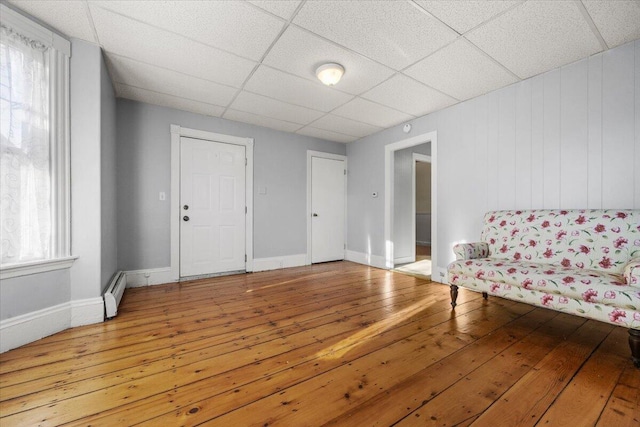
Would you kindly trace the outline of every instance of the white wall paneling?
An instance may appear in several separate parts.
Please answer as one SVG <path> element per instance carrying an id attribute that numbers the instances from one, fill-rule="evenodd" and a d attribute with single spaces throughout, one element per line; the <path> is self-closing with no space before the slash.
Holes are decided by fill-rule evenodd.
<path id="1" fill-rule="evenodd" d="M 588 60 L 582 60 L 561 69 L 561 89 L 560 93 L 561 99 L 560 123 L 561 129 L 560 136 L 560 180 L 561 184 L 560 203 L 559 208 L 585 208 L 584 200 L 587 200 L 588 188 L 584 185 L 587 181 L 589 172 L 588 167 Z"/>
<path id="2" fill-rule="evenodd" d="M 532 172 L 532 80 L 527 80 L 516 86 L 516 103 L 514 112 L 515 116 L 515 178 L 514 182 L 515 188 L 515 206 L 524 209 L 532 208 L 532 183 L 533 179 Z"/>
<path id="3" fill-rule="evenodd" d="M 603 206 L 618 208 L 627 208 L 633 205 L 634 201 L 632 185 L 634 181 L 634 134 L 635 130 L 634 121 L 634 62 L 640 62 L 640 58 L 634 58 L 635 51 L 631 43 L 603 53 L 602 122 L 603 147 L 602 154 L 603 167 L 602 176 Z"/>
<path id="4" fill-rule="evenodd" d="M 542 177 L 544 188 L 543 203 L 543 207 L 548 209 L 559 208 L 560 204 L 560 189 L 562 184 L 560 174 L 560 138 L 561 74 L 560 70 L 558 69 L 544 74 L 543 113 L 543 124 L 544 142 L 543 146 L 544 162 L 543 173 Z"/>
<path id="5" fill-rule="evenodd" d="M 509 209 L 516 207 L 516 182 L 514 178 L 516 175 L 516 119 L 516 86 L 513 85 L 499 90 L 499 108 L 498 137 L 498 188 L 498 205 L 500 208 Z"/>
<path id="6" fill-rule="evenodd" d="M 434 278 L 439 279 L 438 275 L 453 258 L 451 248 L 457 242 L 478 240 L 483 213 L 491 209 L 531 208 L 640 208 L 640 41 L 636 41 L 465 102 L 412 121 L 413 127 L 421 132 L 437 132 L 439 145 L 437 177 L 441 190 L 436 198 L 439 219 L 438 235 L 434 237 L 439 261 L 434 262 Z M 350 165 L 379 164 L 401 132 L 399 125 L 347 145 Z M 363 209 L 356 202 L 350 215 L 349 233 L 358 236 L 376 236 L 375 226 L 384 213 L 372 204 Z M 363 183 L 375 181 L 379 172 L 373 168 L 358 167 L 350 181 L 361 187 L 348 190 L 350 194 L 362 191 Z M 378 249 L 369 256 L 382 256 L 382 250 Z M 370 247 L 383 248 L 382 242 L 374 243 Z M 369 219 L 366 223 L 358 219 L 364 216 Z M 349 249 L 363 251 L 359 246 Z"/>
<path id="7" fill-rule="evenodd" d="M 499 203 L 498 195 L 500 180 L 499 165 L 498 160 L 499 148 L 498 144 L 499 136 L 499 90 L 489 94 L 487 98 L 488 103 L 487 107 L 488 111 L 488 140 L 486 159 L 487 189 L 487 208 L 490 210 L 498 209 Z"/>
<path id="8" fill-rule="evenodd" d="M 588 172 L 587 181 L 587 207 L 596 209 L 602 207 L 602 87 L 603 59 L 601 54 L 588 59 L 588 86 L 587 90 L 588 104 L 588 124 L 587 128 L 588 136 L 587 163 Z"/>
<path id="9" fill-rule="evenodd" d="M 544 204 L 544 184 L 543 180 L 544 168 L 544 95 L 544 75 L 540 75 L 531 79 L 532 92 L 531 95 L 531 137 L 532 141 L 531 160 L 532 164 L 531 169 L 531 175 L 532 179 L 531 186 L 531 208 L 542 208 Z"/>
<path id="10" fill-rule="evenodd" d="M 640 41 L 636 41 L 635 44 L 635 116 L 635 158 L 634 162 L 635 180 L 635 190 L 634 203 L 635 207 L 640 206 L 640 167 L 637 165 L 640 165 L 640 66 L 638 66 L 640 62 Z"/>

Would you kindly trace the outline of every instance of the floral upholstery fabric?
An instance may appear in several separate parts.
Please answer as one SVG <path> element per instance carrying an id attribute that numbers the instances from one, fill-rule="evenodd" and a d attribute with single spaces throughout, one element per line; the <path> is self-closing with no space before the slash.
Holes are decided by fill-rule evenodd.
<path id="1" fill-rule="evenodd" d="M 567 268 L 546 264 L 486 258 L 480 259 L 454 262 L 449 266 L 450 283 L 454 284 L 464 276 L 491 281 L 491 288 L 496 290 L 503 285 L 509 285 L 527 290 L 536 290 L 552 294 L 560 294 L 570 298 L 580 299 L 585 302 L 626 306 L 636 310 L 640 310 L 640 287 L 635 287 L 625 284 L 623 276 L 596 270 L 589 270 L 577 268 Z"/>
<path id="2" fill-rule="evenodd" d="M 482 242 L 456 245 L 454 249 L 457 260 L 448 266 L 450 284 L 469 288 L 478 291 L 640 330 L 640 210 L 529 210 L 525 211 L 494 211 L 486 214 L 481 235 Z"/>
<path id="3" fill-rule="evenodd" d="M 478 242 L 476 243 L 468 243 L 458 244 L 454 246 L 453 250 L 456 256 L 456 259 L 467 259 L 484 258 L 489 256 L 489 248 L 487 243 L 483 242 Z"/>
<path id="4" fill-rule="evenodd" d="M 486 214 L 480 240 L 489 244 L 489 257 L 495 258 L 543 262 L 565 266 L 607 271 L 622 274 L 623 270 L 630 259 L 640 256 L 640 210 L 530 210 L 526 211 L 494 211 Z"/>
<path id="5" fill-rule="evenodd" d="M 624 270 L 624 278 L 626 283 L 631 285 L 640 287 L 640 258 L 635 258 L 629 262 L 626 266 Z"/>

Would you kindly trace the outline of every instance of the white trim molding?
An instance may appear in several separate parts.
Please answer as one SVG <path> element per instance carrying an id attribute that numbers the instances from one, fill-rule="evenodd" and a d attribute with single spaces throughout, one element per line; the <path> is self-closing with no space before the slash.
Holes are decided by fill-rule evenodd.
<path id="1" fill-rule="evenodd" d="M 10 278 L 35 274 L 70 268 L 78 257 L 73 255 L 72 257 L 68 257 L 23 263 L 11 265 L 12 264 L 6 265 L 0 268 L 0 280 L 8 279 Z"/>
<path id="2" fill-rule="evenodd" d="M 263 258 L 254 259 L 254 272 L 296 267 L 302 266 L 306 265 L 307 254 L 299 254 L 297 255 L 275 257 Z"/>
<path id="3" fill-rule="evenodd" d="M 178 280 L 174 279 L 172 275 L 172 271 L 171 267 L 167 267 L 163 268 L 149 269 L 144 270 L 126 271 L 125 272 L 127 288 L 139 287 L 156 285 L 177 282 Z"/>
<path id="4" fill-rule="evenodd" d="M 180 144 L 181 136 L 203 140 L 244 146 L 246 150 L 245 187 L 245 202 L 247 209 L 245 217 L 245 248 L 246 254 L 245 271 L 249 272 L 253 271 L 253 155 L 254 142 L 252 138 L 234 136 L 187 128 L 174 124 L 170 125 L 171 139 L 171 212 L 170 226 L 171 256 L 170 260 L 171 278 L 170 282 L 180 281 Z"/>
<path id="5" fill-rule="evenodd" d="M 429 142 L 431 143 L 431 169 L 432 180 L 431 184 L 432 188 L 431 198 L 432 202 L 432 265 L 437 267 L 437 249 L 435 245 L 437 244 L 437 131 L 432 131 L 390 144 L 385 146 L 385 202 L 384 225 L 385 261 L 385 268 L 392 269 L 394 265 L 393 230 L 392 228 L 393 220 L 393 208 L 394 166 L 394 155 L 395 151 Z"/>
<path id="6" fill-rule="evenodd" d="M 69 303 L 70 307 L 70 327 L 82 326 L 92 324 L 104 322 L 104 300 L 102 296 L 98 297 L 79 300 L 74 300 Z"/>
<path id="7" fill-rule="evenodd" d="M 4 352 L 37 340 L 69 328 L 70 324 L 70 306 L 68 302 L 0 321 L 0 352 Z"/>
<path id="8" fill-rule="evenodd" d="M 347 250 L 346 253 L 346 260 L 349 261 L 374 267 L 383 269 L 387 269 L 385 257 L 376 255 Z"/>
<path id="9" fill-rule="evenodd" d="M 13 349 L 75 326 L 99 323 L 104 321 L 104 304 L 102 296 L 88 299 L 67 302 L 0 321 L 0 353 Z"/>
<path id="10" fill-rule="evenodd" d="M 343 155 L 317 151 L 307 150 L 307 189 L 306 193 L 307 203 L 306 215 L 307 219 L 306 223 L 307 225 L 306 265 L 312 265 L 312 177 L 312 157 L 344 161 L 345 171 L 348 171 L 348 161 L 347 156 Z M 348 237 L 347 228 L 347 206 L 348 208 L 347 197 L 348 173 L 345 173 L 344 182 L 344 187 L 345 191 L 344 198 L 344 238 L 345 252 L 344 256 L 346 260 L 347 235 Z"/>

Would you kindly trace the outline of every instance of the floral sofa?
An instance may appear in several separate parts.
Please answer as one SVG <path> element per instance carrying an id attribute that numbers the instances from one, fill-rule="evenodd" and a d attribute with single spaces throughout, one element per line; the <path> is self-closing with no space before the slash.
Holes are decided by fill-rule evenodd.
<path id="1" fill-rule="evenodd" d="M 453 248 L 457 259 L 448 266 L 448 276 L 451 289 L 452 306 L 455 308 L 459 286 L 483 293 L 484 297 L 494 295 L 609 323 L 629 328 L 629 338 L 634 364 L 640 368 L 640 210 L 519 210 L 488 212 L 485 216 L 480 242 L 459 244 Z"/>

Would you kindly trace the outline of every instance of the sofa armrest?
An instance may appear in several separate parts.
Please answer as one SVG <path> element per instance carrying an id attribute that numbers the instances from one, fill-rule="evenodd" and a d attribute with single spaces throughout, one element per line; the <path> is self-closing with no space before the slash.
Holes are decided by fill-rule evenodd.
<path id="1" fill-rule="evenodd" d="M 625 281 L 628 285 L 640 288 L 640 257 L 636 258 L 632 258 L 626 265 L 624 269 L 624 275 Z"/>
<path id="2" fill-rule="evenodd" d="M 473 243 L 466 243 L 456 244 L 453 248 L 454 253 L 456 256 L 456 260 L 475 259 L 481 258 L 485 258 L 489 256 L 489 245 L 485 242 L 475 242 Z M 640 273 L 640 270 L 637 271 Z"/>

